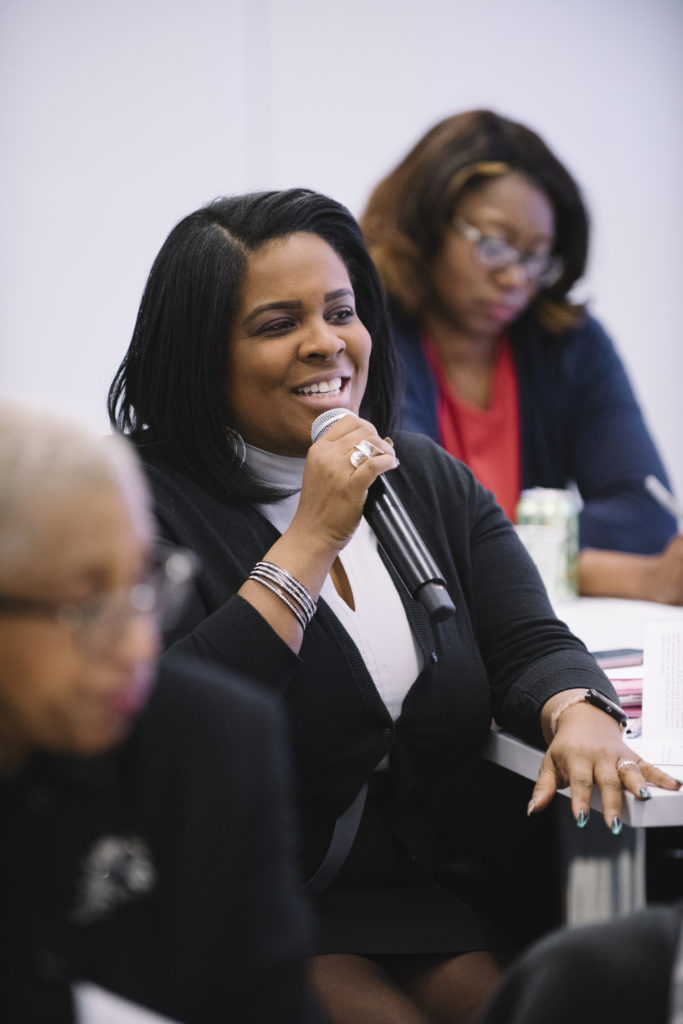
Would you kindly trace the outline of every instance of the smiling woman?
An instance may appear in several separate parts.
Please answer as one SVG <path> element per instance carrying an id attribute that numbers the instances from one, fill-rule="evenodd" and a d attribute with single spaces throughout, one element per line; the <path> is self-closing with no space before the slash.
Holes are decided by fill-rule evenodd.
<path id="1" fill-rule="evenodd" d="M 372 342 L 356 311 L 355 295 L 344 262 L 326 242 L 314 234 L 298 233 L 266 243 L 249 258 L 241 293 L 241 300 L 227 350 L 227 404 L 232 424 L 248 443 L 277 454 L 305 458 L 311 441 L 311 423 L 318 413 L 332 407 L 345 407 L 358 414 L 366 386 Z"/>
<path id="2" fill-rule="evenodd" d="M 131 344 L 110 390 L 109 411 L 112 422 L 148 452 L 163 453 L 192 478 L 207 483 L 217 496 L 256 499 L 274 493 L 268 484 L 258 481 L 248 467 L 241 472 L 241 451 L 228 431 L 235 427 L 230 403 L 247 384 L 241 373 L 234 382 L 235 342 L 242 352 L 274 341 L 301 317 L 304 292 L 299 293 L 301 278 L 276 281 L 259 269 L 277 257 L 281 275 L 297 247 L 291 236 L 299 235 L 299 246 L 318 246 L 310 269 L 329 278 L 316 302 L 327 307 L 323 319 L 330 328 L 353 319 L 348 329 L 353 335 L 362 326 L 372 340 L 366 371 L 375 370 L 367 388 L 342 379 L 342 395 L 327 394 L 332 405 L 362 401 L 362 412 L 385 434 L 391 431 L 396 377 L 379 280 L 354 221 L 343 207 L 328 198 L 297 189 L 287 192 L 219 199 L 186 217 L 173 229 L 153 264 L 144 292 Z M 289 387 L 342 376 L 337 367 L 351 368 L 351 358 L 342 354 L 326 362 L 329 341 L 322 339 L 324 353 L 311 350 L 301 365 L 308 367 Z M 311 403 L 308 441 L 315 411 Z M 277 420 L 280 431 L 286 430 L 286 420 Z M 345 296 L 329 295 L 341 288 Z"/>
<path id="3" fill-rule="evenodd" d="M 615 837 L 621 829 L 619 760 L 632 758 L 614 721 L 583 699 L 588 688 L 616 696 L 593 658 L 554 616 L 538 575 L 500 508 L 466 468 L 428 439 L 405 433 L 389 439 L 396 395 L 387 319 L 380 282 L 357 223 L 346 209 L 325 196 L 299 189 L 221 199 L 184 219 L 170 234 L 151 270 L 131 344 L 110 392 L 111 420 L 136 441 L 152 483 L 162 535 L 198 552 L 203 567 L 182 621 L 165 636 L 164 664 L 188 655 L 247 672 L 285 704 L 293 746 L 302 831 L 301 858 L 319 925 L 311 978 L 332 1022 L 420 1024 L 433 1020 L 470 1024 L 495 983 L 508 946 L 497 928 L 463 898 L 439 884 L 434 854 L 441 832 L 438 795 L 471 765 L 489 730 L 491 716 L 521 737 L 549 747 L 529 812 L 547 807 L 558 785 L 572 785 L 575 812 L 583 823 L 591 801 L 585 774 L 600 779 L 607 823 Z M 445 622 L 433 622 L 400 580 L 363 513 L 369 487 L 389 471 L 397 494 L 441 572 L 458 611 Z M 546 258 L 550 217 L 545 206 L 525 193 L 516 198 L 539 207 L 538 229 L 511 237 L 506 259 L 532 269 Z M 642 761 L 623 781 L 644 799 L 646 781 L 678 785 Z M 312 444 L 311 427 L 318 414 L 341 408 L 341 414 Z M 467 261 L 471 241 L 455 233 L 451 243 Z"/>

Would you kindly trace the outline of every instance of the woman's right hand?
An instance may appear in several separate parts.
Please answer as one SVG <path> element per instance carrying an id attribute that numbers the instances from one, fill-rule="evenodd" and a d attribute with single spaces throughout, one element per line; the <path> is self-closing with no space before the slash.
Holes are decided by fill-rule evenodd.
<path id="1" fill-rule="evenodd" d="M 391 442 L 380 438 L 371 423 L 350 413 L 336 421 L 309 449 L 297 511 L 289 527 L 262 558 L 285 569 L 303 585 L 315 602 L 335 560 L 355 531 L 362 515 L 368 488 L 380 474 L 399 465 Z M 303 640 L 303 630 L 296 617 L 282 599 L 255 580 L 247 579 L 239 591 L 240 596 L 253 605 L 296 654 Z M 350 461 L 360 442 L 370 442 L 379 452 L 359 462 L 357 468 Z"/>
<path id="2" fill-rule="evenodd" d="M 314 544 L 331 555 L 331 561 L 345 547 L 359 524 L 369 487 L 378 476 L 398 465 L 391 441 L 380 438 L 372 424 L 352 414 L 348 414 L 333 423 L 309 449 L 298 508 L 290 529 L 295 536 L 300 534 L 306 544 Z M 361 461 L 356 468 L 350 461 L 361 442 L 369 442 L 377 453 Z"/>

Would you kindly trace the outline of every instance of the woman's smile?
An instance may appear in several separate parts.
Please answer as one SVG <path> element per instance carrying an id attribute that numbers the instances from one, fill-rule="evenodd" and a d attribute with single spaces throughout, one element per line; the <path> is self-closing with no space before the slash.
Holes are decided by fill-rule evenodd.
<path id="1" fill-rule="evenodd" d="M 335 377 L 317 379 L 297 387 L 293 389 L 295 394 L 309 396 L 335 397 L 341 394 L 342 390 L 347 384 L 350 377 L 334 376 Z"/>

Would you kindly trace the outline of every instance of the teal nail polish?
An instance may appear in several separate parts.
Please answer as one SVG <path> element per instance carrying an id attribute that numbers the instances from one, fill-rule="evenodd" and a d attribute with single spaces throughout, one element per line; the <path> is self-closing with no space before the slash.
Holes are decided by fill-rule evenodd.
<path id="1" fill-rule="evenodd" d="M 612 834 L 616 836 L 620 834 L 622 830 L 622 821 L 620 817 L 613 817 L 611 825 L 611 830 Z"/>
<path id="2" fill-rule="evenodd" d="M 586 825 L 588 821 L 589 817 L 589 813 L 585 810 L 581 810 L 578 815 L 576 821 L 577 827 L 583 829 Z"/>
<path id="3" fill-rule="evenodd" d="M 648 800 L 652 798 L 652 794 L 648 789 L 644 787 L 640 787 L 639 791 L 639 795 L 642 800 Z"/>

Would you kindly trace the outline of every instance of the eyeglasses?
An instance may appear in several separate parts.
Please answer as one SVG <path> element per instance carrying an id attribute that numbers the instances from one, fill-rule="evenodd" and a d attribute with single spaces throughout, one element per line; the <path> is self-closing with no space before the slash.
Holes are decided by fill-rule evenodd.
<path id="1" fill-rule="evenodd" d="M 121 638 L 131 618 L 139 616 L 153 616 L 160 628 L 167 627 L 176 619 L 182 608 L 198 564 L 196 556 L 187 550 L 165 546 L 156 551 L 146 577 L 131 587 L 99 594 L 78 602 L 56 602 L 0 593 L 0 615 L 26 615 L 50 619 L 72 631 L 81 643 L 91 652 L 111 649 Z"/>
<path id="2" fill-rule="evenodd" d="M 452 226 L 473 244 L 477 260 L 483 268 L 492 273 L 501 272 L 513 266 L 522 266 L 528 283 L 541 288 L 548 288 L 557 281 L 562 273 L 564 266 L 562 258 L 545 252 L 531 251 L 523 252 L 499 237 L 486 235 L 457 214 L 452 221 Z"/>

